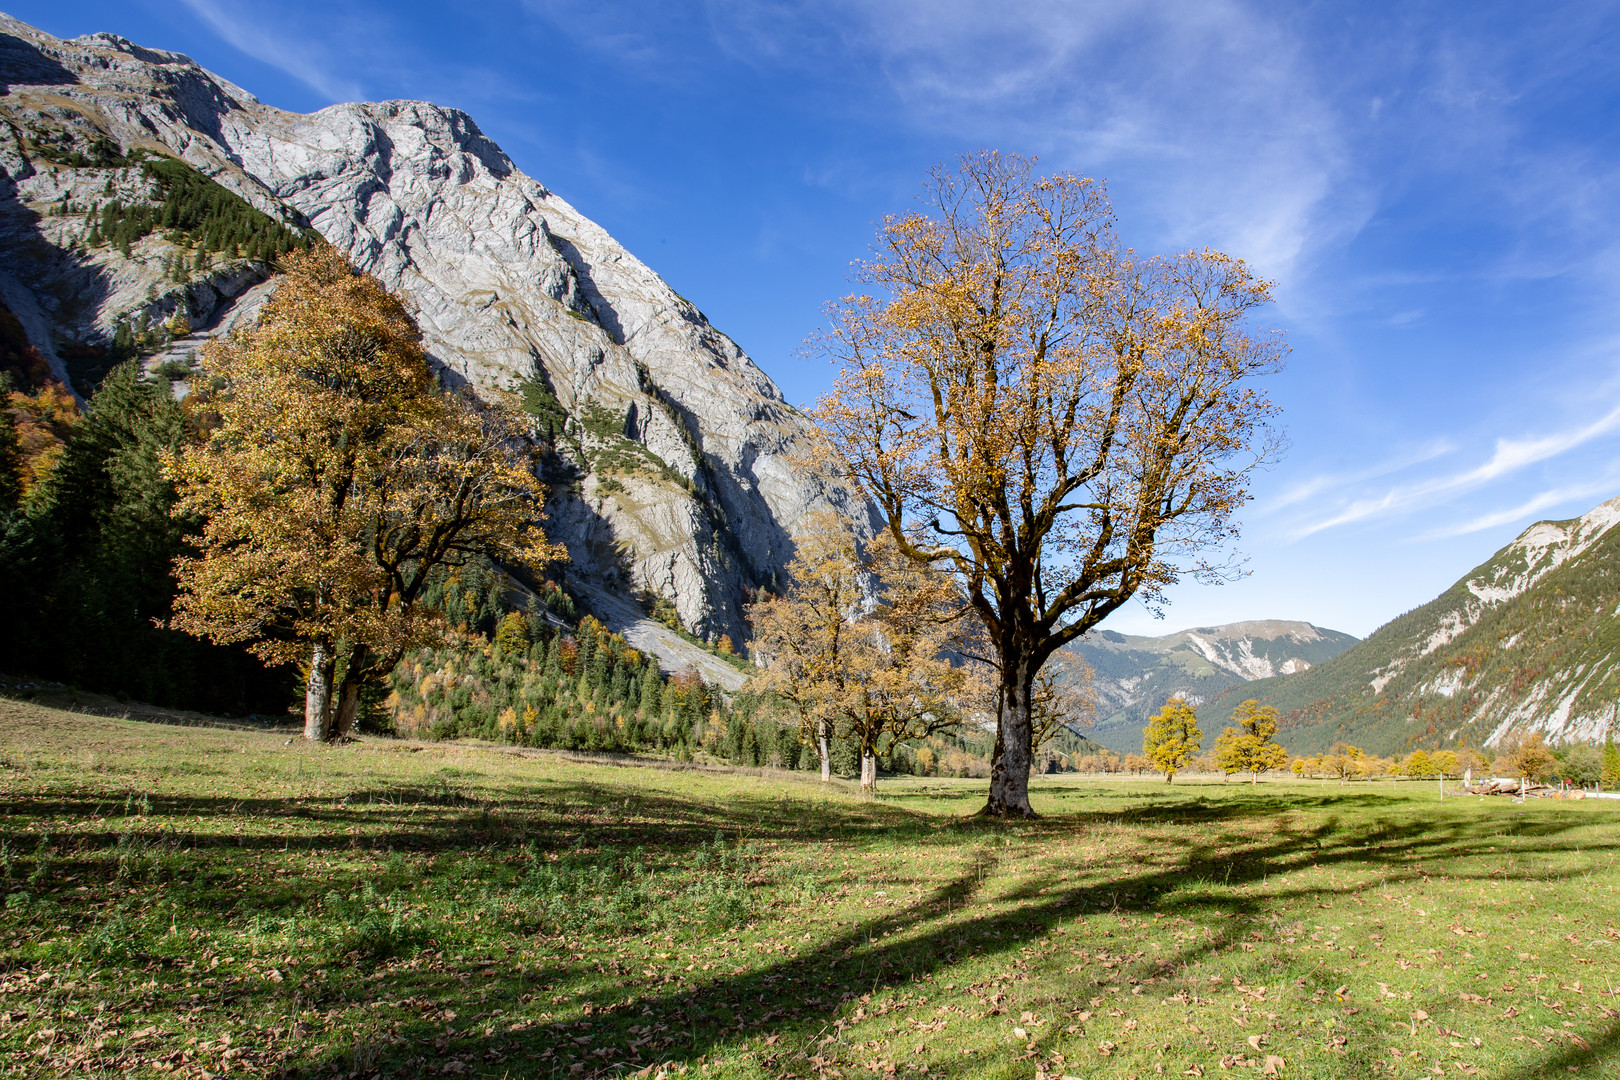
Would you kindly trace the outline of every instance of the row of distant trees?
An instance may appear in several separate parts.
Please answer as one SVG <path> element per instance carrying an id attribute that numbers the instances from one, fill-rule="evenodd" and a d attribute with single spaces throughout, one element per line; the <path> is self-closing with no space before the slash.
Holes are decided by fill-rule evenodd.
<path id="1" fill-rule="evenodd" d="M 1322 754 L 1292 757 L 1274 741 L 1278 726 L 1276 710 L 1250 699 L 1232 712 L 1232 724 L 1221 733 L 1212 749 L 1201 754 L 1203 735 L 1198 725 L 1196 707 L 1180 698 L 1172 698 L 1152 717 L 1144 731 L 1143 755 L 1105 756 L 1084 760 L 1082 772 L 1145 772 L 1149 766 L 1163 773 L 1168 783 L 1179 772 L 1250 774 L 1254 780 L 1263 772 L 1287 770 L 1302 778 L 1335 778 L 1343 782 L 1391 777 L 1430 778 L 1494 775 L 1543 781 L 1559 778 L 1575 783 L 1620 786 L 1620 750 L 1611 741 L 1602 747 L 1575 745 L 1553 749 L 1539 732 L 1504 742 L 1491 757 L 1471 748 L 1410 751 L 1406 756 L 1382 757 L 1341 741 Z"/>
<path id="2" fill-rule="evenodd" d="M 1273 707 L 1261 705 L 1252 699 L 1243 702 L 1231 712 L 1231 724 L 1221 732 L 1210 754 L 1200 757 L 1203 735 L 1198 725 L 1195 707 L 1183 699 L 1171 698 L 1150 720 L 1144 731 L 1143 756 L 1171 783 L 1177 773 L 1190 770 L 1223 772 L 1227 774 L 1249 773 L 1252 783 L 1262 773 L 1281 768 L 1289 761 L 1287 751 L 1274 741 L 1278 728 L 1277 712 Z"/>
<path id="3" fill-rule="evenodd" d="M 1539 731 L 1520 738 L 1507 740 L 1490 755 L 1472 748 L 1429 750 L 1416 749 L 1403 756 L 1382 757 L 1346 743 L 1337 743 L 1324 754 L 1295 758 L 1291 767 L 1296 776 L 1331 777 L 1342 781 L 1388 777 L 1432 778 L 1493 775 L 1508 778 L 1523 778 L 1539 782 L 1561 779 L 1579 785 L 1620 786 L 1620 749 L 1611 742 L 1601 747 L 1583 744 L 1551 748 Z"/>

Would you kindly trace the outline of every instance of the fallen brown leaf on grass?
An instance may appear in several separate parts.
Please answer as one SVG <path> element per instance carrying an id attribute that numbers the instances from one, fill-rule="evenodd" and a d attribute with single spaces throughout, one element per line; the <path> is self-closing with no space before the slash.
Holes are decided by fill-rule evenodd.
<path id="1" fill-rule="evenodd" d="M 1261 1071 L 1263 1076 L 1279 1076 L 1285 1064 L 1284 1058 L 1276 1055 L 1267 1055 Z"/>

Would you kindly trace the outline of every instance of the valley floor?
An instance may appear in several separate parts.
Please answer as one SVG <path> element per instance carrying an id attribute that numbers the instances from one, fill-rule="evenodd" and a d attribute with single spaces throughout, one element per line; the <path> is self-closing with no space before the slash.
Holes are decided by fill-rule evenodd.
<path id="1" fill-rule="evenodd" d="M 964 817 L 982 802 L 984 781 L 894 780 L 876 802 L 808 777 L 582 762 L 539 751 L 371 740 L 340 748 L 312 747 L 282 731 L 177 726 L 77 714 L 0 698 L 0 1075 L 337 1075 L 1035 1078 L 1043 1076 L 1528 1077 L 1620 1075 L 1619 805 L 1607 802 L 1438 801 L 1429 785 L 1236 784 L 1042 778 L 1034 786 L 1040 821 L 1006 827 Z"/>

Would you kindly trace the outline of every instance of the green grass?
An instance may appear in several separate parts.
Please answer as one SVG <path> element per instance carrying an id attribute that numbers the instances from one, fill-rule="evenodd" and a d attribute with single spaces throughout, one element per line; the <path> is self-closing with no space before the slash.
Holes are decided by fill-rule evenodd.
<path id="1" fill-rule="evenodd" d="M 1037 822 L 1006 827 L 962 818 L 982 800 L 982 781 L 895 780 L 876 803 L 806 778 L 580 761 L 545 752 L 376 740 L 334 749 L 287 742 L 289 733 L 172 726 L 77 715 L 0 699 L 0 1075 L 372 1075 L 817 1077 L 1260 1076 L 1269 1055 L 1285 1077 L 1616 1075 L 1620 1070 L 1620 1002 L 1615 997 L 1620 806 L 1607 802 L 1436 801 L 1431 786 L 1175 785 L 1068 778 L 1036 782 Z"/>

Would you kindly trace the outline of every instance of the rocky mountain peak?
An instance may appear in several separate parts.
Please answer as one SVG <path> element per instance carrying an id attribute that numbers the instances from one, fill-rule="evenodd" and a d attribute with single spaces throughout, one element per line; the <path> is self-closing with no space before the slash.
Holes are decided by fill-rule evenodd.
<path id="1" fill-rule="evenodd" d="M 463 112 L 417 101 L 338 104 L 307 115 L 277 110 L 183 56 L 98 33 L 65 42 L 0 16 L 0 64 L 10 90 L 0 101 L 11 139 L 0 151 L 0 240 L 15 257 L 0 272 L 0 295 L 65 379 L 67 354 L 106 346 L 121 319 L 167 319 L 183 308 L 200 334 L 226 331 L 269 268 L 244 261 L 175 283 L 152 269 L 173 262 L 159 237 L 143 238 L 128 254 L 82 251 L 78 224 L 50 217 L 49 207 L 91 201 L 108 186 L 143 197 L 127 166 L 79 155 L 46 160 L 41 145 L 143 150 L 179 159 L 272 216 L 312 228 L 403 299 L 416 316 L 432 359 L 481 395 L 523 404 L 542 418 L 555 452 L 548 528 L 573 557 L 565 572 L 583 586 L 662 602 L 699 637 L 747 639 L 741 608 L 756 589 L 778 584 L 799 522 L 808 511 L 830 507 L 868 534 L 875 523 L 871 507 L 837 477 L 804 464 L 818 433 L 744 351 L 599 226 L 523 171 Z"/>

